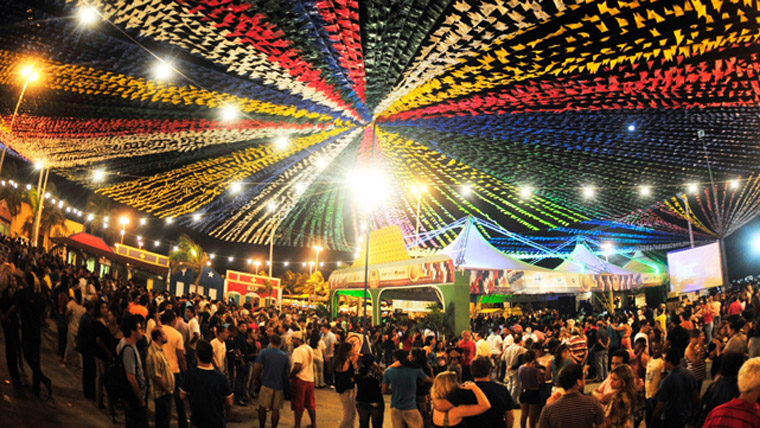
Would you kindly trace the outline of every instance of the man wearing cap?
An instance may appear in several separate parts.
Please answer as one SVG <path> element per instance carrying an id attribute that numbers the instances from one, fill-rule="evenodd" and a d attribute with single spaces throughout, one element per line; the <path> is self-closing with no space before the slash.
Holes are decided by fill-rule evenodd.
<path id="1" fill-rule="evenodd" d="M 313 350 L 304 342 L 303 333 L 299 331 L 291 333 L 291 338 L 294 348 L 292 358 L 293 366 L 290 374 L 291 384 L 291 407 L 294 412 L 295 422 L 294 428 L 301 428 L 301 420 L 304 410 L 308 410 L 311 422 L 310 428 L 316 428 L 316 406 L 314 380 L 313 365 Z"/>

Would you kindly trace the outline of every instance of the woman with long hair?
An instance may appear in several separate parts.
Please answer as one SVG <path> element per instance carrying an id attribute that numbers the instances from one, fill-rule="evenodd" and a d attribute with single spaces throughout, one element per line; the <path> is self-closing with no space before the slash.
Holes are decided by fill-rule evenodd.
<path id="1" fill-rule="evenodd" d="M 610 374 L 610 379 L 612 391 L 611 399 L 605 408 L 605 413 L 606 421 L 605 428 L 633 428 L 633 412 L 636 405 L 636 385 L 632 369 L 628 365 L 624 364 L 615 368 Z"/>
<path id="2" fill-rule="evenodd" d="M 418 380 L 416 393 L 417 407 L 422 416 L 425 428 L 429 428 L 432 427 L 432 422 L 431 405 L 429 396 L 430 388 L 430 384 Z M 409 362 L 413 368 L 419 368 L 429 377 L 433 377 L 433 372 L 432 368 L 429 364 L 423 349 L 414 347 L 411 351 L 409 357 Z"/>
<path id="3" fill-rule="evenodd" d="M 466 382 L 460 386 L 457 380 L 457 373 L 450 371 L 439 373 L 435 378 L 431 390 L 431 397 L 433 404 L 433 415 L 432 419 L 434 428 L 463 428 L 465 425 L 463 418 L 471 416 L 475 416 L 486 412 L 491 406 L 489 400 L 480 388 L 473 382 Z M 445 400 L 458 388 L 473 391 L 477 400 L 477 404 L 473 405 L 461 405 L 453 407 Z"/>
<path id="4" fill-rule="evenodd" d="M 369 428 L 371 419 L 372 423 L 372 428 L 382 428 L 383 424 L 384 408 L 384 402 L 381 388 L 383 373 L 378 365 L 372 355 L 366 354 L 360 358 L 360 366 L 356 379 L 357 392 L 356 395 L 356 406 L 359 417 L 359 428 Z"/>
<path id="5" fill-rule="evenodd" d="M 343 408 L 343 417 L 338 428 L 353 428 L 356 409 L 355 396 L 356 398 L 355 383 L 355 367 L 354 362 L 357 356 L 353 349 L 353 344 L 346 342 L 342 342 L 338 347 L 333 363 L 334 376 L 335 382 L 335 388 L 340 397 Z"/>
<path id="6" fill-rule="evenodd" d="M 572 362 L 570 355 L 570 350 L 568 345 L 564 343 L 558 346 L 553 359 L 550 366 L 551 370 L 552 381 L 554 385 L 558 385 L 558 377 L 561 370 Z"/>
<path id="7" fill-rule="evenodd" d="M 705 334 L 699 329 L 694 329 L 690 331 L 690 341 L 685 351 L 686 368 L 696 377 L 698 386 L 697 393 L 701 392 L 701 387 L 703 382 L 706 377 L 706 368 L 704 342 L 702 335 Z"/>
<path id="8" fill-rule="evenodd" d="M 524 363 L 518 368 L 518 376 L 522 389 L 519 399 L 520 399 L 521 415 L 520 424 L 521 428 L 525 428 L 529 419 L 530 428 L 536 428 L 539 414 L 540 398 L 539 390 L 542 382 L 540 371 L 536 364 L 535 351 L 529 350 L 523 355 Z"/>

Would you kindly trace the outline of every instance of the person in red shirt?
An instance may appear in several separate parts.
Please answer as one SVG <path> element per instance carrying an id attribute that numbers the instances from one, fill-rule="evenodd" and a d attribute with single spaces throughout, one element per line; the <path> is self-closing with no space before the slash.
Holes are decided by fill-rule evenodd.
<path id="1" fill-rule="evenodd" d="M 735 301 L 730 304 L 728 310 L 728 314 L 729 318 L 734 317 L 739 315 L 743 312 L 744 308 L 739 296 L 737 295 Z"/>
<path id="2" fill-rule="evenodd" d="M 760 405 L 757 403 L 760 398 L 760 357 L 755 357 L 745 362 L 742 366 L 737 377 L 740 396 L 722 405 L 717 407 L 710 412 L 703 426 L 705 428 L 753 428 L 760 427 Z"/>
<path id="3" fill-rule="evenodd" d="M 461 363 L 462 367 L 462 381 L 472 381 L 473 379 L 470 368 L 471 368 L 471 363 L 476 353 L 476 345 L 472 338 L 471 332 L 466 330 L 462 332 L 462 339 L 459 343 L 459 347 L 462 348 L 463 352 Z"/>

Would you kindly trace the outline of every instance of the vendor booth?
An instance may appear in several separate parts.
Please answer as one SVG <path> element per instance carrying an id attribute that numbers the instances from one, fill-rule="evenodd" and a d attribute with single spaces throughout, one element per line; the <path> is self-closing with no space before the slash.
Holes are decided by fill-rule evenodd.
<path id="1" fill-rule="evenodd" d="M 433 255 L 412 259 L 406 250 L 400 228 L 393 226 L 370 233 L 367 298 L 372 307 L 372 319 L 375 326 L 381 321 L 381 300 L 439 301 L 448 310 L 452 304 L 457 334 L 469 326 L 470 302 L 486 299 L 492 302 L 500 297 L 504 300 L 525 296 L 573 296 L 583 293 L 633 290 L 648 284 L 663 284 L 664 274 L 657 272 L 642 272 L 621 268 L 597 257 L 584 243 L 578 243 L 572 253 L 554 270 L 526 263 L 501 252 L 489 243 L 479 230 L 475 219 L 471 217 L 461 223 L 462 230 L 451 244 Z M 334 315 L 338 309 L 338 296 L 345 295 L 364 297 L 365 277 L 364 250 L 351 267 L 333 272 L 329 279 L 331 307 Z"/>
<path id="2" fill-rule="evenodd" d="M 402 232 L 398 225 L 370 232 L 367 298 L 371 305 L 373 326 L 381 323 L 381 300 L 407 300 L 440 302 L 444 308 L 451 308 L 454 313 L 454 328 L 459 331 L 469 328 L 469 295 L 463 277 L 456 281 L 453 260 L 448 255 L 442 254 L 413 259 L 407 253 Z M 350 295 L 364 297 L 365 277 L 365 254 L 363 249 L 356 261 L 350 268 L 334 271 L 329 278 L 331 309 L 334 317 L 338 310 L 338 299 L 340 295 Z"/>

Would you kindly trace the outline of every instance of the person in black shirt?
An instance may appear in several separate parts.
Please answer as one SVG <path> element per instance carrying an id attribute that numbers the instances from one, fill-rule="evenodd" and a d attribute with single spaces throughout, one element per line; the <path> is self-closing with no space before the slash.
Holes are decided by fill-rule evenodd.
<path id="1" fill-rule="evenodd" d="M 82 382 L 84 395 L 88 400 L 96 401 L 96 373 L 97 369 L 96 364 L 96 359 L 92 352 L 92 348 L 90 345 L 94 340 L 93 326 L 94 308 L 94 303 L 90 300 L 85 300 L 84 305 L 86 312 L 82 317 L 79 324 L 79 329 L 77 333 L 77 351 L 82 355 Z"/>
<path id="2" fill-rule="evenodd" d="M 15 305 L 18 311 L 21 322 L 21 342 L 24 358 L 33 371 L 33 383 L 32 388 L 34 395 L 40 396 L 40 382 L 45 385 L 49 396 L 52 397 L 52 387 L 50 379 L 42 373 L 40 364 L 41 328 L 42 320 L 45 315 L 46 302 L 42 294 L 40 282 L 32 273 L 27 272 L 23 280 L 23 287 L 15 295 Z"/>
<path id="3" fill-rule="evenodd" d="M 464 418 L 468 427 L 487 428 L 495 428 L 512 427 L 514 422 L 513 408 L 515 404 L 505 385 L 489 380 L 493 368 L 491 360 L 486 357 L 479 357 L 472 361 L 471 369 L 476 384 L 483 392 L 492 406 L 484 413 L 478 415 Z M 459 388 L 443 402 L 448 401 L 452 408 L 464 404 L 476 404 L 477 400 L 471 391 Z M 438 411 L 444 411 L 449 409 L 439 406 Z"/>
<path id="4" fill-rule="evenodd" d="M 180 388 L 180 397 L 189 401 L 191 412 L 191 423 L 193 427 L 202 428 L 226 428 L 225 411 L 232 406 L 234 393 L 226 376 L 214 368 L 211 362 L 213 357 L 213 348 L 207 340 L 199 340 L 196 347 L 196 353 L 198 360 L 198 366 L 189 370 L 184 377 L 184 381 Z"/>
<path id="5" fill-rule="evenodd" d="M 246 387 L 245 387 L 250 369 L 249 360 L 245 359 L 249 352 L 248 350 L 249 346 L 247 339 L 248 333 L 248 326 L 245 322 L 241 322 L 238 326 L 236 335 L 233 340 L 233 349 L 231 350 L 233 354 L 235 367 L 235 382 L 234 386 L 235 396 L 238 405 L 245 406 Z"/>
<path id="6" fill-rule="evenodd" d="M 683 358 L 686 348 L 690 341 L 690 333 L 680 325 L 681 321 L 679 316 L 674 313 L 671 316 L 671 322 L 673 325 L 667 336 L 670 349 L 679 349 L 681 358 Z"/>
<path id="7" fill-rule="evenodd" d="M 356 405 L 359 418 L 359 424 L 360 428 L 368 428 L 371 420 L 373 428 L 382 428 L 383 424 L 384 408 L 384 403 L 381 386 L 383 375 L 382 371 L 371 354 L 364 354 L 360 360 L 361 365 L 356 378 L 357 393 L 356 394 Z"/>
<path id="8" fill-rule="evenodd" d="M 113 338 L 107 325 L 106 319 L 108 308 L 106 302 L 98 301 L 95 307 L 92 325 L 92 333 L 90 342 L 88 344 L 90 352 L 95 358 L 96 370 L 95 393 L 95 399 L 96 403 L 99 408 L 104 408 L 103 397 L 104 397 L 103 378 L 107 365 L 112 359 Z"/>
<path id="9" fill-rule="evenodd" d="M 8 366 L 9 373 L 14 386 L 19 391 L 21 391 L 21 381 L 19 369 L 19 362 L 17 357 L 20 351 L 19 321 L 15 304 L 15 294 L 17 294 L 18 278 L 14 275 L 8 272 L 7 277 L 8 282 L 0 298 L 0 318 L 4 332 L 6 361 Z"/>

